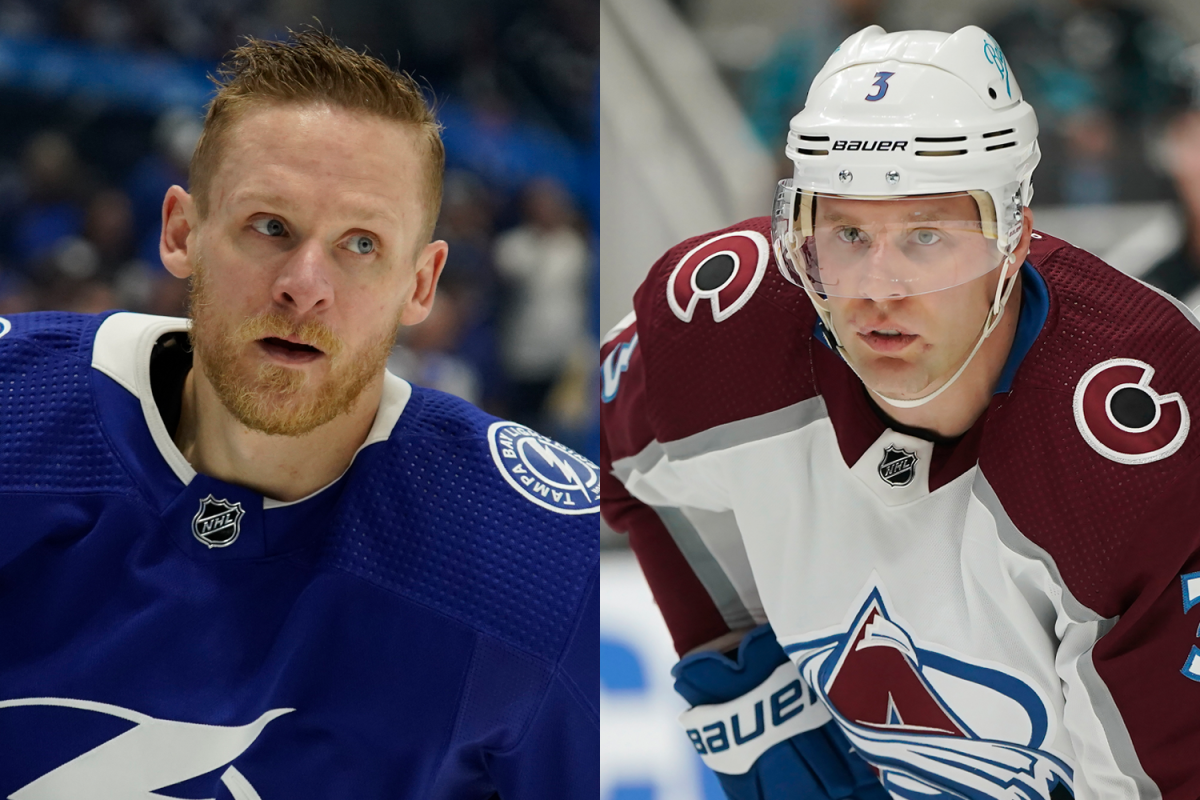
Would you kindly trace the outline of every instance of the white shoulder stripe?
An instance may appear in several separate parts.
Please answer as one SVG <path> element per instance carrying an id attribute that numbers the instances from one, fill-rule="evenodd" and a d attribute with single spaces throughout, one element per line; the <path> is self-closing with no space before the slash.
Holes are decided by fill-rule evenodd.
<path id="1" fill-rule="evenodd" d="M 93 344 L 92 367 L 108 376 L 138 398 L 148 427 L 159 451 L 180 481 L 187 486 L 195 476 L 196 471 L 176 447 L 162 420 L 153 396 L 149 366 L 151 350 L 158 339 L 169 332 L 189 330 L 190 324 L 186 319 L 121 312 L 108 317 L 97 330 Z"/>
<path id="2" fill-rule="evenodd" d="M 1153 285 L 1139 278 L 1128 276 L 1133 278 L 1137 282 L 1150 289 L 1167 300 L 1179 310 L 1192 325 L 1200 330 L 1200 322 L 1195 311 L 1179 299 L 1173 296 Z"/>
<path id="3" fill-rule="evenodd" d="M 603 338 L 601 342 L 601 346 L 613 340 L 632 325 L 636 320 L 635 312 L 631 311 L 614 326 Z"/>

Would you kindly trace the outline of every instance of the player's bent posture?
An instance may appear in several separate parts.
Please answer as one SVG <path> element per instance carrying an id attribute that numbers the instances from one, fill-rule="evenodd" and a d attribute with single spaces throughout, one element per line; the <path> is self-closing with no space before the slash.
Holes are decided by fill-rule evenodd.
<path id="1" fill-rule="evenodd" d="M 437 124 L 412 79 L 309 31 L 280 44 L 252 40 L 238 51 L 209 112 L 186 190 L 173 186 L 164 200 L 161 254 L 173 275 L 192 278 L 192 322 L 119 313 L 93 317 L 44 312 L 0 321 L 0 796 L 38 800 L 81 798 L 387 798 L 391 800 L 593 800 L 598 789 L 598 497 L 598 474 L 586 460 L 521 426 L 499 421 L 448 395 L 411 386 L 383 369 L 398 326 L 417 323 L 428 314 L 448 248 L 430 238 L 440 201 L 443 152 Z"/>
<path id="2" fill-rule="evenodd" d="M 1036 121 L 995 42 L 980 29 L 890 34 L 874 26 L 845 41 L 815 80 L 804 109 L 792 120 L 787 148 L 795 176 L 780 185 L 772 219 L 754 219 L 681 243 L 657 263 L 635 297 L 635 312 L 604 347 L 605 514 L 615 529 L 627 532 L 683 658 L 675 669 L 676 687 L 692 706 L 680 721 L 732 798 L 1162 798 L 1188 800 L 1200 796 L 1200 610 L 1200 438 L 1190 431 L 1190 415 L 1200 408 L 1200 335 L 1195 318 L 1172 300 L 1064 242 L 1033 231 L 1029 202 L 1038 154 Z"/>

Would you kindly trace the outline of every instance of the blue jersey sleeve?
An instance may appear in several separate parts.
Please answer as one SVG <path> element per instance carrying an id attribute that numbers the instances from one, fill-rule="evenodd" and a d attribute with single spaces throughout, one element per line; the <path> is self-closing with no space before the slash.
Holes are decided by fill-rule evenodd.
<path id="1" fill-rule="evenodd" d="M 596 574 L 587 592 L 574 631 L 552 676 L 542 700 L 519 743 L 509 751 L 493 754 L 489 771 L 502 800 L 595 800 L 599 795 L 599 643 L 597 633 L 599 622 L 599 586 Z"/>

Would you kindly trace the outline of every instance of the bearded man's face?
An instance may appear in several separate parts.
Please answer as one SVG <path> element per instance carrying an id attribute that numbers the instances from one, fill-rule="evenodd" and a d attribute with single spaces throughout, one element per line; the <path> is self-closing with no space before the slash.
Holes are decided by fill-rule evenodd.
<path id="1" fill-rule="evenodd" d="M 398 318 L 387 333 L 363 344 L 355 351 L 349 351 L 343 339 L 319 318 L 301 322 L 280 311 L 264 311 L 239 322 L 220 313 L 220 304 L 214 301 L 203 263 L 197 262 L 189 297 L 193 325 L 191 335 L 198 363 L 226 409 L 247 428 L 270 434 L 290 436 L 303 435 L 349 411 L 362 392 L 384 369 L 400 325 Z M 329 362 L 324 374 L 303 367 L 324 359 Z"/>
<path id="2" fill-rule="evenodd" d="M 424 224 L 421 163 L 412 131 L 393 122 L 327 106 L 273 106 L 250 110 L 236 125 L 211 185 L 208 215 L 190 234 L 192 336 L 197 364 L 226 408 L 247 428 L 275 435 L 301 436 L 349 411 L 368 385 L 380 380 L 399 326 L 409 321 L 407 307 L 415 286 L 415 265 Z"/>

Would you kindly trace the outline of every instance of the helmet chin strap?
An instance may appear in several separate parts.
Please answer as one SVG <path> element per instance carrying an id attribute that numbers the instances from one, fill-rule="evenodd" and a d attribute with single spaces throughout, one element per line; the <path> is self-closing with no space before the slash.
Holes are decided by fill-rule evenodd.
<path id="1" fill-rule="evenodd" d="M 997 327 L 1004 313 L 1008 300 L 1017 281 L 1019 270 L 1006 277 L 1007 268 L 1015 263 L 1015 256 L 1010 253 L 998 269 L 1000 275 L 994 300 L 973 348 L 952 376 L 939 387 L 928 394 L 914 399 L 892 398 L 872 389 L 872 393 L 889 405 L 898 408 L 915 408 L 929 403 L 951 387 L 964 372 L 986 340 Z M 846 349 L 841 343 L 833 326 L 832 315 L 825 298 L 821 297 L 803 269 L 798 272 L 805 291 L 811 300 L 834 347 L 854 373 L 870 388 L 862 375 L 855 366 Z M 793 232 L 789 237 L 796 237 Z M 789 242 L 790 247 L 795 242 Z"/>
<path id="2" fill-rule="evenodd" d="M 1007 267 L 1016 262 L 1011 254 L 999 270 L 1001 275 L 997 288 L 996 297 L 985 321 L 982 330 L 971 351 L 953 375 L 937 389 L 927 395 L 913 399 L 901 399 L 888 397 L 880 392 L 872 390 L 874 394 L 889 405 L 898 408 L 915 408 L 929 403 L 953 385 L 964 372 L 986 340 L 998 325 L 1003 315 L 1010 295 L 1017 281 L 1019 271 L 1015 271 L 1012 276 L 1006 277 Z M 847 359 L 847 363 L 858 374 L 852 363 Z"/>

